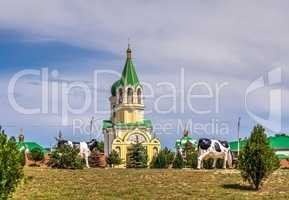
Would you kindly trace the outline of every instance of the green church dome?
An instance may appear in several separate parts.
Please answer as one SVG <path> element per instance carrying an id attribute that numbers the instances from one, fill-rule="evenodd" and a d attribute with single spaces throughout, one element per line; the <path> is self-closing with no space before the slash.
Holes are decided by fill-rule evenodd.
<path id="1" fill-rule="evenodd" d="M 117 81 L 113 84 L 111 88 L 111 92 L 112 96 L 116 96 L 117 90 L 120 86 L 128 86 L 126 85 L 136 86 L 140 85 L 138 77 L 134 66 L 132 61 L 131 54 L 131 50 L 129 47 L 127 50 L 127 57 L 125 65 L 123 70 L 121 79 Z"/>
<path id="2" fill-rule="evenodd" d="M 116 92 L 119 87 L 120 87 L 121 83 L 121 81 L 119 80 L 115 82 L 114 82 L 111 88 L 111 94 L 114 96 L 116 96 Z"/>

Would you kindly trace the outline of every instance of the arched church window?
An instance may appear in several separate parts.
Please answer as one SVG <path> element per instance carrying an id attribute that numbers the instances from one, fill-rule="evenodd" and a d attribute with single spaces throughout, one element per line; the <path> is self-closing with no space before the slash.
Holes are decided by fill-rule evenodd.
<path id="1" fill-rule="evenodd" d="M 128 88 L 127 92 L 127 96 L 128 100 L 127 99 L 128 103 L 129 104 L 133 103 L 133 89 L 132 88 Z"/>
<path id="2" fill-rule="evenodd" d="M 120 105 L 123 101 L 123 91 L 121 87 L 119 90 L 119 103 Z"/>
<path id="3" fill-rule="evenodd" d="M 141 104 L 141 90 L 140 87 L 137 91 L 138 104 Z"/>

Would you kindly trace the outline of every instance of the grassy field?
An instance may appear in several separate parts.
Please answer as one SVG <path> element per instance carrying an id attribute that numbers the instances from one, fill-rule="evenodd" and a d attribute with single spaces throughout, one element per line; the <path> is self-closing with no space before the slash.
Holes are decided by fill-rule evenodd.
<path id="1" fill-rule="evenodd" d="M 63 170 L 43 168 L 25 168 L 26 180 L 18 189 L 13 199 L 38 199 L 68 200 L 79 199 L 106 199 L 110 200 L 117 199 L 159 199 L 234 199 L 289 199 L 289 170 L 280 170 L 273 174 L 260 192 L 249 190 L 247 186 L 243 184 L 238 171 L 226 170 L 212 170 L 208 171 L 186 170 L 153 170 L 147 169 L 143 170 L 119 169 L 100 169 L 70 170 Z"/>

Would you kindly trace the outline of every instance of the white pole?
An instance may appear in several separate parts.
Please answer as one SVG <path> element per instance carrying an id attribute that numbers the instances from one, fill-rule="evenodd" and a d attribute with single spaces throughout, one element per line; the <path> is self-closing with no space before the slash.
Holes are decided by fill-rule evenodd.
<path id="1" fill-rule="evenodd" d="M 93 116 L 90 122 L 90 142 L 92 140 L 93 126 L 94 117 Z"/>
<path id="2" fill-rule="evenodd" d="M 238 120 L 238 133 L 237 137 L 238 141 L 238 156 L 239 158 L 240 146 L 240 125 L 241 117 L 239 117 Z"/>

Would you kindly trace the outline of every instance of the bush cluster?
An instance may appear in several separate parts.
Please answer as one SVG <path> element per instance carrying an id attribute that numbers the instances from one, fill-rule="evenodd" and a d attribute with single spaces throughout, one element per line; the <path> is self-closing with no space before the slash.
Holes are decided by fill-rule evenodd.
<path id="1" fill-rule="evenodd" d="M 53 168 L 72 169 L 83 169 L 85 164 L 83 159 L 79 156 L 79 151 L 67 145 L 64 145 L 60 147 L 52 152 L 50 156 L 50 161 L 49 159 L 48 165 Z"/>
<path id="2" fill-rule="evenodd" d="M 34 166 L 38 165 L 36 163 L 36 162 L 41 161 L 44 159 L 44 155 L 43 151 L 39 148 L 34 148 L 30 151 L 29 155 L 30 153 L 31 158 L 34 162 Z"/>

